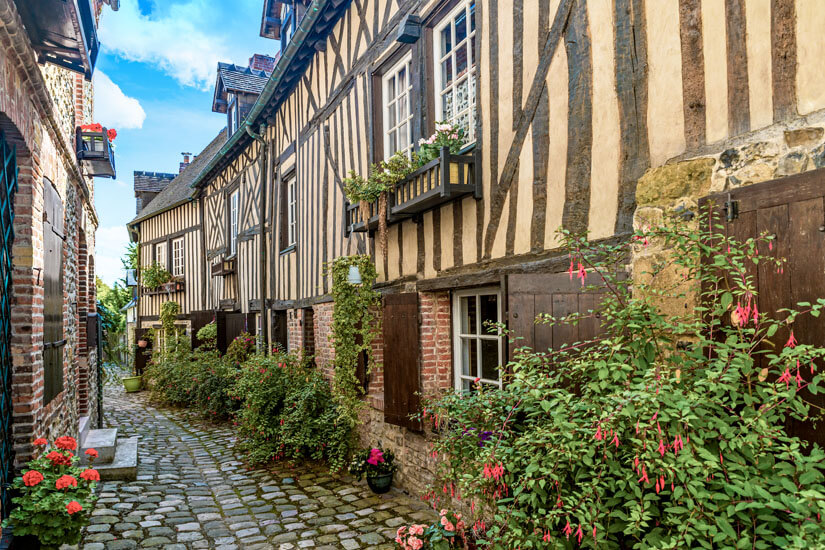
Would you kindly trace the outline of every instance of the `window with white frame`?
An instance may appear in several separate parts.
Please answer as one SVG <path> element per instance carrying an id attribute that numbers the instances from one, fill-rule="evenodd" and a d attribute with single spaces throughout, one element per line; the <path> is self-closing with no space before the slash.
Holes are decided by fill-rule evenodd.
<path id="1" fill-rule="evenodd" d="M 437 121 L 454 124 L 464 129 L 465 143 L 475 142 L 476 106 L 476 66 L 475 51 L 476 35 L 475 12 L 476 0 L 463 0 L 434 30 L 434 36 L 436 117 Z"/>
<path id="2" fill-rule="evenodd" d="M 385 159 L 391 157 L 395 152 L 402 151 L 409 155 L 412 149 L 412 108 L 411 104 L 412 94 L 411 66 L 412 54 L 410 53 L 383 75 L 383 95 L 384 147 Z"/>
<path id="3" fill-rule="evenodd" d="M 287 246 L 291 246 L 296 244 L 297 230 L 297 208 L 296 185 L 296 179 L 293 175 L 289 180 L 287 184 L 287 204 L 288 208 L 287 231 Z"/>
<path id="4" fill-rule="evenodd" d="M 184 276 L 184 238 L 180 237 L 171 241 L 172 251 L 172 276 Z"/>
<path id="5" fill-rule="evenodd" d="M 168 270 L 167 244 L 166 242 L 160 242 L 155 245 L 155 256 L 154 261 L 159 265 Z"/>
<path id="6" fill-rule="evenodd" d="M 483 383 L 501 386 L 501 381 L 499 369 L 503 362 L 503 338 L 496 324 L 502 321 L 501 299 L 499 289 L 495 288 L 475 289 L 455 292 L 453 298 L 453 314 L 455 387 L 460 390 L 472 391 L 477 378 Z"/>
<path id="7" fill-rule="evenodd" d="M 237 253 L 237 248 L 238 226 L 239 191 L 237 190 L 230 195 L 230 206 L 229 210 L 230 218 L 230 255 L 233 256 Z"/>

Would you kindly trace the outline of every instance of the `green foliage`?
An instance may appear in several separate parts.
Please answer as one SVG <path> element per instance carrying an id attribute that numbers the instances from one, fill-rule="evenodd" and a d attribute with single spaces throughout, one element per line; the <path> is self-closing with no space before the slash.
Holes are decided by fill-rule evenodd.
<path id="1" fill-rule="evenodd" d="M 458 154 L 464 145 L 465 139 L 465 132 L 460 126 L 443 123 L 436 123 L 436 132 L 428 138 L 426 140 L 422 138 L 419 142 L 420 147 L 417 156 L 418 167 L 422 166 L 435 159 L 440 156 L 440 152 L 443 147 L 448 147 L 451 154 Z"/>
<path id="2" fill-rule="evenodd" d="M 402 152 L 397 152 L 387 160 L 372 165 L 368 179 L 363 177 L 353 170 L 349 171 L 349 176 L 344 179 L 344 190 L 348 201 L 352 204 L 356 204 L 362 201 L 371 202 L 377 200 L 382 193 L 392 190 L 398 182 L 402 181 L 421 165 L 415 155 L 412 159 Z"/>
<path id="3" fill-rule="evenodd" d="M 350 424 L 342 418 L 327 382 L 317 370 L 305 370 L 294 357 L 282 353 L 268 356 L 256 355 L 242 367 L 241 375 L 231 394 L 235 400 L 243 403 L 236 417 L 242 448 L 246 450 L 253 462 L 262 463 L 280 459 L 295 460 L 302 459 L 327 460 L 332 470 L 339 470 L 344 466 L 351 440 Z"/>
<path id="4" fill-rule="evenodd" d="M 202 347 L 215 348 L 217 344 L 217 323 L 213 321 L 199 329 L 196 335 L 197 339 L 202 343 Z"/>
<path id="5" fill-rule="evenodd" d="M 348 469 L 350 474 L 354 476 L 360 481 L 364 476 L 369 477 L 381 476 L 390 474 L 394 474 L 397 470 L 394 453 L 389 449 L 382 449 L 380 446 L 368 449 L 364 449 L 354 454 Z"/>
<path id="6" fill-rule="evenodd" d="M 78 467 L 79 457 L 73 457 L 71 451 L 50 447 L 38 458 L 29 462 L 22 475 L 14 480 L 13 488 L 19 494 L 11 500 L 15 506 L 11 511 L 9 518 L 3 522 L 4 526 L 13 525 L 15 538 L 30 535 L 36 536 L 44 549 L 57 549 L 63 544 L 77 544 L 80 538 L 81 530 L 88 523 L 91 510 L 96 500 L 94 489 L 96 485 L 95 481 L 84 479 L 80 474 L 87 469 Z M 32 471 L 39 472 L 42 476 L 42 480 L 31 486 L 26 486 L 23 476 Z M 57 480 L 65 475 L 73 477 L 77 486 L 70 485 L 64 489 L 57 489 Z M 73 501 L 81 506 L 82 510 L 70 514 L 67 505 Z M 55 453 L 52 457 L 59 457 L 55 462 L 45 457 L 51 453 Z"/>
<path id="7" fill-rule="evenodd" d="M 121 259 L 124 269 L 138 270 L 140 264 L 139 247 L 137 242 L 131 242 L 127 245 L 125 254 Z"/>
<path id="8" fill-rule="evenodd" d="M 358 415 L 363 406 L 361 398 L 363 391 L 356 375 L 358 356 L 364 352 L 366 356 L 367 371 L 371 370 L 373 363 L 372 342 L 381 329 L 380 320 L 376 315 L 380 302 L 380 296 L 373 288 L 377 275 L 370 257 L 365 255 L 336 258 L 328 267 L 332 277 L 332 294 L 334 301 L 333 319 L 331 337 L 335 350 L 333 392 L 346 421 L 353 426 L 357 423 Z M 350 266 L 356 266 L 360 271 L 362 283 L 358 285 L 352 285 L 346 280 Z"/>
<path id="9" fill-rule="evenodd" d="M 172 280 L 172 275 L 168 270 L 156 262 L 154 262 L 150 265 L 144 267 L 141 271 L 141 283 L 146 289 L 153 290 L 157 289 L 162 285 Z"/>
<path id="10" fill-rule="evenodd" d="M 96 278 L 96 294 L 98 303 L 106 309 L 106 313 L 101 313 L 101 322 L 105 322 L 103 329 L 120 333 L 125 332 L 125 313 L 121 311 L 132 299 L 132 295 L 131 291 L 119 282 L 115 282 L 112 288 L 99 278 Z"/>
<path id="11" fill-rule="evenodd" d="M 247 332 L 242 332 L 228 345 L 225 358 L 229 363 L 235 366 L 239 366 L 247 361 L 251 355 L 255 352 L 256 346 L 256 341 L 254 337 Z"/>
<path id="12" fill-rule="evenodd" d="M 786 431 L 789 420 L 821 419 L 821 411 L 805 399 L 820 392 L 821 375 L 815 370 L 825 356 L 821 343 L 793 342 L 793 323 L 821 315 L 825 300 L 799 304 L 796 310 L 756 312 L 753 269 L 781 270 L 781 262 L 764 253 L 775 245 L 767 234 L 741 243 L 725 235 L 722 227 L 703 221 L 700 229 L 676 222 L 636 234 L 632 246 L 661 246 L 661 261 L 632 282 L 623 274 L 628 245 L 598 245 L 562 232 L 571 256 L 571 278 L 577 265 L 584 283 L 604 278 L 608 290 L 598 310 L 604 332 L 597 340 L 546 353 L 522 349 L 515 356 L 505 389 L 478 388 L 472 395 L 449 395 L 429 404 L 426 415 L 436 420 L 440 435 L 435 448 L 442 458 L 437 489 L 448 486 L 490 521 L 485 538 L 492 548 L 569 548 L 576 544 L 591 548 L 820 548 L 825 542 L 821 513 L 825 512 L 825 454 L 818 445 L 807 445 Z M 593 313 L 557 318 L 546 316 L 539 321 L 551 326 L 579 323 Z M 679 303 L 681 312 L 673 315 L 662 309 L 665 303 Z M 699 308 L 682 307 L 697 292 Z"/>

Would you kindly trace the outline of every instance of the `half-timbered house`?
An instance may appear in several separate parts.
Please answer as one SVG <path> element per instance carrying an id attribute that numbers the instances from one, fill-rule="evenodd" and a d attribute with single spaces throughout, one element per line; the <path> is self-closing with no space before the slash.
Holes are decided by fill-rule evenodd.
<path id="1" fill-rule="evenodd" d="M 196 200 L 191 183 L 202 168 L 226 141 L 226 129 L 217 135 L 191 163 L 185 157 L 180 173 L 165 185 L 138 214 L 129 224 L 130 235 L 133 242 L 139 242 L 139 257 L 143 266 L 157 264 L 165 268 L 174 279 L 171 283 L 156 289 L 149 289 L 140 285 L 138 275 L 137 315 L 133 339 L 138 341 L 146 331 L 160 326 L 160 315 L 162 303 L 169 301 L 177 302 L 180 307 L 178 323 L 194 340 L 197 330 L 214 319 L 214 313 L 207 310 L 207 273 L 204 260 L 203 213 L 200 201 Z M 138 373 L 145 365 L 146 354 L 136 354 Z M 139 176 L 143 182 L 146 172 L 136 173 L 136 191 Z"/>
<path id="2" fill-rule="evenodd" d="M 329 337 L 333 307 L 323 265 L 339 256 L 366 252 L 374 259 L 384 300 L 384 332 L 375 354 L 379 362 L 368 383 L 369 412 L 363 437 L 393 446 L 401 464 L 399 482 L 410 490 L 423 488 L 432 467 L 424 439 L 408 416 L 417 410 L 419 396 L 450 388 L 467 389 L 474 379 L 500 385 L 497 367 L 507 362 L 509 347 L 503 337 L 485 331 L 484 322 L 504 322 L 531 346 L 548 349 L 588 336 L 598 325 L 543 329 L 532 323 L 537 312 L 561 314 L 592 309 L 595 302 L 569 281 L 555 231 L 560 227 L 598 239 L 622 239 L 638 224 L 672 210 L 694 210 L 700 198 L 719 191 L 740 202 L 740 218 L 750 232 L 771 223 L 792 228 L 788 238 L 810 247 L 811 235 L 822 235 L 824 177 L 820 171 L 748 189 L 748 185 L 825 167 L 825 86 L 819 69 L 825 49 L 823 12 L 814 0 L 732 0 L 727 2 L 616 0 L 321 0 L 286 2 L 265 0 L 261 34 L 281 41 L 281 55 L 245 118 L 193 180 L 203 202 L 205 251 L 210 270 L 206 307 L 238 314 L 245 324 L 259 327 L 263 340 L 314 355 L 318 367 L 329 371 L 334 352 Z M 387 254 L 376 247 L 371 220 L 345 201 L 341 181 L 350 169 L 366 175 L 371 163 L 412 147 L 432 134 L 438 121 L 462 125 L 468 139 L 459 155 L 443 153 L 391 192 Z M 825 288 L 825 267 L 817 263 L 806 276 L 818 282 L 806 287 L 808 294 Z M 631 259 L 634 266 L 653 260 L 647 252 Z M 793 282 L 782 299 L 799 297 Z"/>

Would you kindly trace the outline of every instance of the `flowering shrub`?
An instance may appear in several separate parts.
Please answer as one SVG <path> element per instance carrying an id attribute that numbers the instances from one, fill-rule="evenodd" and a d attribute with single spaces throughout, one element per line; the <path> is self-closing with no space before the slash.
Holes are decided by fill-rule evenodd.
<path id="1" fill-rule="evenodd" d="M 422 138 L 419 142 L 419 150 L 417 154 L 417 160 L 418 166 L 422 166 L 427 163 L 439 157 L 441 148 L 444 147 L 449 147 L 451 154 L 458 154 L 465 142 L 464 129 L 458 126 L 445 123 L 436 123 L 435 127 L 436 132 L 426 139 Z"/>
<path id="2" fill-rule="evenodd" d="M 398 546 L 404 550 L 448 550 L 452 548 L 463 548 L 466 543 L 465 534 L 465 525 L 461 515 L 442 508 L 440 512 L 440 518 L 438 522 L 428 526 L 424 524 L 415 524 L 408 526 L 403 526 L 398 529 L 395 541 Z"/>
<path id="3" fill-rule="evenodd" d="M 365 449 L 355 454 L 350 464 L 349 469 L 350 474 L 354 475 L 359 481 L 365 476 L 367 477 L 382 476 L 395 473 L 397 469 L 394 453 L 391 450 L 378 448 Z"/>
<path id="4" fill-rule="evenodd" d="M 88 523 L 88 514 L 96 499 L 94 488 L 100 477 L 98 472 L 91 468 L 78 467 L 79 458 L 74 455 L 78 444 L 72 437 L 62 437 L 55 440 L 55 445 L 37 459 L 30 461 L 22 475 L 15 480 L 13 486 L 20 495 L 13 498 L 14 507 L 8 519 L 4 521 L 4 526 L 13 525 L 15 537 L 34 536 L 38 538 L 43 548 L 55 549 L 64 544 L 75 544 L 79 541 L 81 529 Z M 95 450 L 89 449 L 86 453 L 91 463 L 98 454 Z M 38 439 L 33 443 L 38 447 L 46 447 L 49 443 L 44 439 Z"/>
<path id="5" fill-rule="evenodd" d="M 243 366 L 241 375 L 231 393 L 232 397 L 242 403 L 236 421 L 243 448 L 248 452 L 252 461 L 259 463 L 283 459 L 291 460 L 305 458 L 328 461 L 333 470 L 341 470 L 350 448 L 351 434 L 348 423 L 342 422 L 328 383 L 318 371 L 303 369 L 293 356 L 281 355 L 255 356 Z"/>
<path id="6" fill-rule="evenodd" d="M 785 428 L 791 420 L 808 422 L 821 418 L 821 411 L 808 403 L 805 396 L 821 392 L 819 368 L 825 355 L 820 342 L 799 342 L 793 335 L 793 323 L 820 316 L 825 300 L 798 304 L 798 310 L 758 311 L 752 269 L 783 271 L 782 262 L 774 257 L 774 237 L 766 235 L 740 243 L 705 222 L 700 229 L 670 221 L 659 228 L 635 234 L 631 247 L 661 246 L 657 261 L 647 273 L 636 273 L 632 288 L 622 273 L 628 245 L 597 245 L 567 234 L 561 234 L 571 254 L 570 278 L 578 277 L 586 289 L 589 282 L 604 279 L 606 292 L 599 308 L 603 332 L 596 340 L 545 353 L 521 348 L 508 368 L 512 373 L 503 389 L 478 388 L 472 395 L 449 395 L 428 404 L 426 415 L 440 430 L 434 452 L 442 456 L 438 486 L 427 496 L 437 502 L 444 493 L 463 499 L 473 509 L 483 543 L 496 548 L 582 547 L 601 548 L 818 548 L 825 546 L 822 518 L 825 508 L 825 454 L 819 446 L 802 442 Z M 559 318 L 546 316 L 539 321 L 551 326 L 580 322 L 592 313 Z M 682 312 L 673 315 L 662 310 L 663 303 L 678 303 Z M 682 306 L 687 300 L 697 304 L 696 310 Z"/>

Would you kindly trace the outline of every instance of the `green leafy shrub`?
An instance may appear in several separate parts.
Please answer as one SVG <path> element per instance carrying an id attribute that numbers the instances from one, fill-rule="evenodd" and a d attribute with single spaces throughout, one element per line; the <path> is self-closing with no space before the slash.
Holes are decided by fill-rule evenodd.
<path id="1" fill-rule="evenodd" d="M 242 332 L 228 345 L 224 359 L 234 366 L 239 366 L 248 360 L 251 355 L 255 352 L 256 346 L 256 341 L 254 337 L 247 332 Z"/>
<path id="2" fill-rule="evenodd" d="M 89 521 L 89 515 L 96 500 L 94 489 L 101 476 L 95 469 L 78 467 L 79 458 L 71 453 L 77 449 L 77 441 L 70 437 L 61 437 L 38 458 L 29 462 L 22 475 L 14 480 L 13 488 L 20 494 L 13 498 L 14 507 L 8 519 L 4 521 L 4 526 L 13 525 L 15 537 L 34 536 L 38 538 L 42 548 L 55 550 L 63 544 L 78 544 L 81 530 Z M 48 446 L 47 440 L 37 439 L 34 446 Z M 87 453 L 92 461 L 98 454 L 91 449 Z"/>
<path id="3" fill-rule="evenodd" d="M 660 228 L 635 234 L 632 247 L 658 246 L 660 260 L 646 273 L 636 273 L 632 288 L 622 272 L 628 245 L 597 245 L 563 233 L 571 258 L 571 278 L 576 272 L 584 284 L 603 278 L 608 290 L 599 308 L 604 332 L 598 339 L 546 353 L 523 349 L 516 354 L 505 389 L 477 388 L 473 395 L 448 395 L 428 404 L 426 416 L 436 421 L 439 433 L 435 450 L 442 458 L 434 500 L 445 490 L 469 501 L 478 521 L 488 520 L 482 542 L 494 548 L 750 548 L 825 548 L 822 514 L 825 510 L 825 454 L 819 446 L 807 444 L 787 431 L 788 420 L 809 421 L 821 418 L 821 411 L 807 402 L 806 396 L 820 392 L 821 375 L 816 370 L 825 355 L 821 343 L 795 342 L 792 324 L 808 316 L 819 317 L 825 301 L 798 304 L 798 310 L 758 311 L 752 269 L 782 270 L 781 262 L 764 253 L 774 247 L 770 236 L 738 242 L 707 222 L 702 230 L 670 222 Z M 550 326 L 578 322 L 593 314 L 540 319 Z M 682 305 L 687 301 L 698 305 L 677 314 L 667 313 L 662 306 L 668 302 Z"/>
<path id="4" fill-rule="evenodd" d="M 332 470 L 340 470 L 345 464 L 351 441 L 351 426 L 342 420 L 328 383 L 318 371 L 302 369 L 294 357 L 281 354 L 268 356 L 255 356 L 245 364 L 231 395 L 243 404 L 236 416 L 241 445 L 248 453 L 253 462 L 260 463 L 282 459 L 293 460 L 302 459 L 327 460 Z"/>
<path id="5" fill-rule="evenodd" d="M 202 342 L 201 347 L 214 349 L 217 344 L 217 322 L 212 321 L 199 329 L 196 335 L 197 339 Z"/>
<path id="6" fill-rule="evenodd" d="M 166 268 L 154 261 L 151 265 L 145 266 L 141 271 L 140 277 L 142 285 L 147 289 L 154 290 L 166 283 L 172 280 L 172 275 Z"/>
<path id="7" fill-rule="evenodd" d="M 219 353 L 215 350 L 201 348 L 193 352 L 191 365 L 197 379 L 193 392 L 193 405 L 206 416 L 216 420 L 228 418 L 234 414 L 239 407 L 237 400 L 232 399 L 231 394 L 235 384 L 240 374 L 240 370 L 238 366 L 220 357 Z"/>

